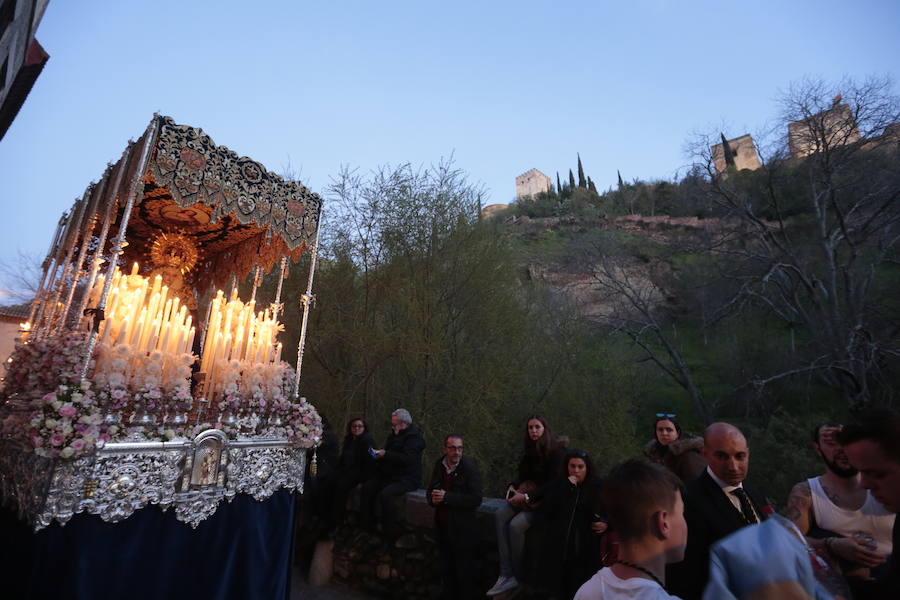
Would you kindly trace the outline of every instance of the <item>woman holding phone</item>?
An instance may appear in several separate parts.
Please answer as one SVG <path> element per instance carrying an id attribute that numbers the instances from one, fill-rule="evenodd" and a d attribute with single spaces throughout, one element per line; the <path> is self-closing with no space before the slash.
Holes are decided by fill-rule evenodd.
<path id="1" fill-rule="evenodd" d="M 562 467 L 564 452 L 557 442 L 545 418 L 535 414 L 527 419 L 523 443 L 524 453 L 519 465 L 517 479 L 510 484 L 507 494 L 507 504 L 495 513 L 500 571 L 498 579 L 486 595 L 495 596 L 519 587 L 522 577 L 525 536 L 534 519 L 533 507 L 536 503 L 531 500 L 531 494 L 541 494 L 544 487 L 551 483 Z"/>

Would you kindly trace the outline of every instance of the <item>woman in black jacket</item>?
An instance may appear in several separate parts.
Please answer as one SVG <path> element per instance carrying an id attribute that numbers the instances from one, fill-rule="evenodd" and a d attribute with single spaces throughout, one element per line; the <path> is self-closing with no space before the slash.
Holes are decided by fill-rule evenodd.
<path id="1" fill-rule="evenodd" d="M 355 487 L 371 478 L 374 467 L 374 460 L 370 453 L 374 445 L 374 440 L 368 430 L 368 426 L 362 418 L 353 418 L 348 422 L 340 456 L 335 474 L 332 498 L 332 517 L 334 526 L 341 524 L 345 516 L 348 496 Z"/>
<path id="2" fill-rule="evenodd" d="M 607 528 L 604 511 L 600 502 L 601 484 L 588 452 L 573 449 L 567 453 L 561 475 L 553 484 L 529 495 L 534 503 L 538 503 L 537 514 L 541 522 L 532 531 L 543 538 L 540 547 L 541 576 L 537 582 L 547 589 L 552 598 L 572 598 L 582 584 L 586 581 L 601 567 L 600 546 L 600 536 Z"/>
<path id="3" fill-rule="evenodd" d="M 543 416 L 534 415 L 527 420 L 524 441 L 524 454 L 519 464 L 518 477 L 509 487 L 507 495 L 507 504 L 495 513 L 500 571 L 498 580 L 486 595 L 495 596 L 517 588 L 523 576 L 523 564 L 525 536 L 534 519 L 532 494 L 540 494 L 542 489 L 553 481 L 562 465 L 564 453 Z"/>

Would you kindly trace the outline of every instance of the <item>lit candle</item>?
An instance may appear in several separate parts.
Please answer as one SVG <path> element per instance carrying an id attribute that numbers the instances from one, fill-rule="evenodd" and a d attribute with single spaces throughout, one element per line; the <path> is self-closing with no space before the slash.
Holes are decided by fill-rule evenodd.
<path id="1" fill-rule="evenodd" d="M 119 334 L 117 338 L 116 344 L 119 345 L 129 343 L 127 342 L 128 328 L 128 317 L 126 316 L 122 321 L 121 325 L 119 329 Z"/>
<path id="2" fill-rule="evenodd" d="M 166 322 L 162 324 L 162 328 L 161 333 L 159 339 L 159 349 L 164 352 L 167 350 L 167 345 L 169 340 L 170 332 L 170 324 Z M 155 349 L 157 345 L 154 345 L 150 348 Z"/>
<path id="3" fill-rule="evenodd" d="M 155 318 L 152 324 L 151 333 L 149 339 L 146 343 L 146 348 L 152 350 L 156 348 L 160 328 L 158 319 L 157 321 Z"/>

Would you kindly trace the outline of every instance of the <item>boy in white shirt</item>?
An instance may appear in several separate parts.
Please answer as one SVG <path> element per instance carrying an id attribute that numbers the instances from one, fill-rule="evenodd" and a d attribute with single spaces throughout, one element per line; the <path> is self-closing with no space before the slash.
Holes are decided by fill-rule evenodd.
<path id="1" fill-rule="evenodd" d="M 642 460 L 630 460 L 613 469 L 604 483 L 602 496 L 610 527 L 619 537 L 618 559 L 611 567 L 602 569 L 580 587 L 573 600 L 657 600 L 678 599 L 665 591 L 665 564 L 682 560 L 687 540 L 687 527 L 683 514 L 684 505 L 682 497 L 680 480 L 665 467 Z"/>

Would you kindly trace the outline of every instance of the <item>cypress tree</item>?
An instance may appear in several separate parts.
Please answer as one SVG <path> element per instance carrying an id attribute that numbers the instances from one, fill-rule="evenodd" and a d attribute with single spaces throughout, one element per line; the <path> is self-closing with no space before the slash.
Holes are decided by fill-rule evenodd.
<path id="1" fill-rule="evenodd" d="M 623 189 L 625 185 L 622 178 L 620 173 L 618 169 L 617 171 L 618 181 L 618 188 L 619 190 Z"/>
<path id="2" fill-rule="evenodd" d="M 577 153 L 577 160 L 578 182 L 578 187 L 586 189 L 587 185 L 583 168 L 579 153 Z"/>
<path id="3" fill-rule="evenodd" d="M 729 143 L 724 136 L 724 133 L 720 132 L 720 136 L 722 141 L 723 151 L 724 156 L 726 164 L 726 168 L 735 167 L 735 161 L 734 159 L 735 153 L 733 152 Z"/>
<path id="4" fill-rule="evenodd" d="M 572 190 L 576 187 L 575 183 L 575 179 L 573 173 L 571 169 L 569 169 L 569 174 L 568 172 L 569 178 L 569 185 Z"/>
<path id="5" fill-rule="evenodd" d="M 562 193 L 562 186 L 560 182 L 560 179 L 558 171 L 556 172 L 557 188 L 557 193 L 560 194 Z"/>
<path id="6" fill-rule="evenodd" d="M 595 185 L 590 176 L 588 176 L 587 179 L 587 186 L 589 190 L 597 194 L 597 190 Z"/>

